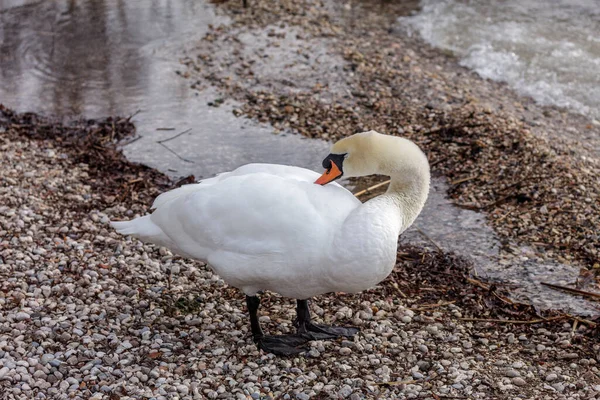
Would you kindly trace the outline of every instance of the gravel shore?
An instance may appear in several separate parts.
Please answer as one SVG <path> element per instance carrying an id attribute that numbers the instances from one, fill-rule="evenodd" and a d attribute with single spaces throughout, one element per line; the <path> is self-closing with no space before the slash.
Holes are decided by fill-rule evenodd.
<path id="1" fill-rule="evenodd" d="M 165 176 L 149 168 L 128 163 L 114 147 L 115 140 L 128 141 L 136 130 L 127 118 L 64 122 L 27 114 L 16 114 L 0 106 L 0 355 L 0 399 L 406 399 L 588 399 L 600 397 L 598 324 L 558 312 L 544 312 L 510 300 L 508 290 L 473 278 L 471 261 L 433 248 L 401 247 L 394 273 L 374 289 L 355 295 L 332 294 L 315 299 L 312 305 L 316 320 L 360 326 L 361 332 L 352 340 L 312 342 L 312 350 L 302 357 L 280 358 L 257 350 L 251 339 L 243 295 L 223 282 L 204 265 L 173 255 L 167 250 L 115 234 L 107 221 L 145 214 L 156 195 L 174 186 Z M 227 96 L 242 102 L 237 113 L 312 137 L 337 138 L 368 128 L 411 137 L 427 150 L 436 173 L 449 177 L 452 198 L 460 205 L 484 211 L 500 237 L 532 245 L 541 256 L 593 267 L 599 256 L 598 164 L 595 144 L 556 138 L 561 128 L 597 130 L 579 118 L 514 97 L 503 86 L 481 80 L 409 38 L 388 36 L 396 16 L 413 8 L 415 3 L 364 2 L 335 5 L 309 0 L 289 1 L 253 0 L 245 12 L 235 0 L 217 6 L 232 20 L 229 25 L 217 26 L 189 54 L 182 73 L 197 89 L 216 84 L 224 95 L 212 103 L 218 107 Z M 289 333 L 295 313 L 293 301 L 268 293 L 262 297 L 261 320 L 269 333 Z"/>
<path id="2" fill-rule="evenodd" d="M 592 269 L 600 261 L 600 124 L 560 109 L 536 106 L 530 99 L 519 97 L 504 85 L 484 80 L 458 65 L 455 60 L 432 50 L 415 38 L 402 34 L 396 19 L 415 8 L 414 2 L 382 2 L 360 1 L 341 4 L 314 0 L 292 1 L 255 0 L 246 12 L 234 1 L 221 4 L 219 10 L 230 18 L 230 22 L 213 28 L 182 60 L 188 69 L 182 74 L 193 81 L 192 86 L 201 89 L 209 84 L 219 86 L 225 98 L 233 98 L 242 103 L 238 114 L 310 137 L 336 139 L 369 129 L 409 137 L 425 149 L 435 173 L 446 177 L 450 184 L 449 196 L 460 206 L 484 212 L 500 237 L 506 242 L 513 241 L 532 248 L 539 257 Z"/>
<path id="3" fill-rule="evenodd" d="M 597 366 L 598 347 L 595 323 L 555 313 L 538 316 L 533 308 L 511 303 L 503 290 L 467 278 L 471 265 L 459 257 L 425 249 L 400 249 L 397 268 L 391 277 L 375 288 L 358 295 L 327 295 L 314 300 L 313 309 L 318 320 L 358 325 L 362 332 L 351 341 L 314 342 L 311 351 L 303 357 L 280 358 L 258 351 L 250 338 L 243 296 L 216 276 L 204 265 L 177 257 L 162 249 L 117 235 L 108 225 L 109 219 L 132 217 L 146 212 L 154 196 L 171 185 L 164 176 L 149 169 L 127 163 L 111 144 L 113 138 L 126 138 L 133 128 L 127 120 L 116 118 L 105 122 L 83 121 L 67 125 L 31 115 L 17 115 L 3 108 L 0 120 L 0 195 L 4 202 L 0 206 L 0 399 L 50 399 L 189 399 L 217 398 L 249 399 L 370 398 L 589 399 L 600 394 L 600 372 Z M 294 303 L 271 294 L 264 295 L 261 319 L 270 333 L 289 333 L 294 315 Z M 514 323 L 494 322 L 500 318 Z"/>

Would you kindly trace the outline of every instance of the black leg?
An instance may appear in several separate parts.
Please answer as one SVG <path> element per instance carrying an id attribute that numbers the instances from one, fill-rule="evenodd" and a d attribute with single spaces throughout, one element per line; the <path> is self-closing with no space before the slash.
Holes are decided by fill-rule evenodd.
<path id="1" fill-rule="evenodd" d="M 246 296 L 246 301 L 250 316 L 251 328 L 253 339 L 259 349 L 278 355 L 287 356 L 295 355 L 308 350 L 307 344 L 309 339 L 302 335 L 282 335 L 276 336 L 268 335 L 264 335 L 258 319 L 258 311 L 260 304 L 260 299 L 256 296 Z"/>
<path id="2" fill-rule="evenodd" d="M 243 7 L 246 8 L 247 8 L 248 5 L 247 0 L 243 0 Z"/>
<path id="3" fill-rule="evenodd" d="M 254 341 L 255 339 L 265 336 L 260 325 L 258 317 L 258 311 L 260 304 L 260 299 L 256 296 L 246 296 L 246 301 L 248 309 L 250 316 L 251 329 Z"/>
<path id="4" fill-rule="evenodd" d="M 296 326 L 299 334 L 304 335 L 313 340 L 321 340 L 334 339 L 340 337 L 346 337 L 350 338 L 360 331 L 359 329 L 354 327 L 337 327 L 318 324 L 313 323 L 311 320 L 308 300 L 297 300 L 297 318 L 294 325 Z"/>

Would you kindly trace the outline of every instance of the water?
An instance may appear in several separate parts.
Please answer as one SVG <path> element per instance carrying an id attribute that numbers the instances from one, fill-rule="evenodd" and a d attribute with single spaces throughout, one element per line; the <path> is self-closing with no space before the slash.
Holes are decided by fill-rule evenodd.
<path id="1" fill-rule="evenodd" d="M 229 101 L 218 108 L 207 105 L 219 95 L 210 89 L 201 93 L 189 88 L 190 81 L 177 75 L 175 71 L 186 70 L 178 61 L 186 47 L 206 34 L 209 24 L 219 24 L 227 21 L 214 15 L 213 6 L 202 1 L 190 0 L 124 1 L 118 0 L 38 1 L 0 0 L 0 101 L 7 106 L 22 111 L 31 111 L 49 115 L 99 117 L 110 115 L 130 115 L 139 110 L 134 119 L 141 139 L 125 147 L 124 152 L 130 160 L 147 164 L 175 177 L 194 174 L 198 179 L 251 162 L 265 162 L 289 164 L 317 169 L 330 144 L 322 141 L 306 140 L 298 136 L 274 135 L 271 129 L 234 116 L 232 111 L 236 104 Z M 187 130 L 191 132 L 165 143 L 175 154 L 156 142 Z"/>
<path id="2" fill-rule="evenodd" d="M 410 244 L 434 248 L 438 246 L 447 251 L 451 251 L 471 259 L 474 265 L 474 273 L 484 279 L 509 284 L 511 295 L 514 300 L 533 304 L 540 310 L 559 309 L 569 313 L 588 316 L 600 316 L 600 308 L 598 303 L 560 292 L 541 285 L 542 281 L 571 287 L 579 273 L 579 267 L 552 262 L 541 263 L 533 261 L 536 255 L 534 251 L 526 247 L 513 246 L 520 253 L 509 257 L 501 251 L 501 242 L 491 227 L 487 225 L 484 215 L 470 210 L 458 208 L 447 198 L 448 185 L 443 178 L 433 178 L 430 193 L 424 209 L 415 222 L 401 237 L 401 244 Z"/>
<path id="3" fill-rule="evenodd" d="M 483 77 L 507 83 L 521 94 L 532 97 L 541 104 L 565 107 L 595 118 L 600 118 L 600 8 L 597 0 L 506 0 L 502 1 L 484 0 L 421 0 L 421 11 L 412 16 L 399 18 L 401 23 L 420 35 L 429 43 L 436 47 L 451 51 L 460 57 L 461 64 L 476 71 Z"/>

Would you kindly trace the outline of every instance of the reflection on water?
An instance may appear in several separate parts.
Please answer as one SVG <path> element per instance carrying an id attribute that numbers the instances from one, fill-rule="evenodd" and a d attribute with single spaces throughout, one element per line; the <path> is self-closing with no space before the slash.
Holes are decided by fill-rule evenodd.
<path id="1" fill-rule="evenodd" d="M 274 162 L 317 168 L 328 147 L 327 143 L 273 135 L 269 129 L 252 124 L 243 127 L 244 121 L 233 117 L 231 104 L 216 108 L 206 105 L 218 95 L 210 92 L 200 93 L 189 89 L 190 82 L 177 76 L 176 71 L 185 69 L 178 60 L 186 46 L 201 38 L 206 32 L 209 24 L 220 24 L 224 19 L 217 18 L 210 5 L 198 0 L 159 0 L 137 1 L 115 0 L 82 0 L 32 1 L 0 0 L 0 102 L 11 108 L 61 116 L 82 115 L 89 117 L 132 114 L 139 110 L 135 120 L 141 139 L 124 149 L 130 160 L 145 163 L 175 176 L 194 174 L 198 177 L 208 176 L 250 162 Z M 190 134 L 167 143 L 177 154 L 191 162 L 184 161 L 155 142 L 191 128 Z M 157 128 L 170 128 L 174 131 L 162 131 Z"/>
<path id="2" fill-rule="evenodd" d="M 0 70 L 2 95 L 13 107 L 60 115 L 67 114 L 84 114 L 90 116 L 134 112 L 142 99 L 149 97 L 168 97 L 181 90 L 158 69 L 155 58 L 160 58 L 159 47 L 184 38 L 190 34 L 202 35 L 207 24 L 214 18 L 209 9 L 200 1 L 120 1 L 116 0 L 23 2 L 0 0 Z"/>

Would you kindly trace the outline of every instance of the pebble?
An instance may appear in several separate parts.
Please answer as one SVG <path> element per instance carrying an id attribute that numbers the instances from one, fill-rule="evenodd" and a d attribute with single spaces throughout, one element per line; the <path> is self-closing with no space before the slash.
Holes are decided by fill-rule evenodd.
<path id="1" fill-rule="evenodd" d="M 350 355 L 352 352 L 353 351 L 349 348 L 347 347 L 343 347 L 339 349 L 339 353 L 342 355 Z"/>
<path id="2" fill-rule="evenodd" d="M 53 360 L 54 359 L 54 355 L 52 354 L 43 354 L 41 357 L 40 361 L 42 364 L 46 364 Z"/>
<path id="3" fill-rule="evenodd" d="M 417 380 L 419 380 L 424 379 L 424 375 L 422 373 L 418 372 L 417 373 L 416 371 L 412 373 L 413 378 Z"/>
<path id="4" fill-rule="evenodd" d="M 352 393 L 353 391 L 351 387 L 347 385 L 345 385 L 338 391 L 338 395 L 343 398 L 345 398 L 349 397 Z"/>
<path id="5" fill-rule="evenodd" d="M 554 373 L 551 373 L 547 375 L 545 379 L 547 382 L 551 382 L 556 380 L 558 377 L 558 375 Z"/>
<path id="6" fill-rule="evenodd" d="M 27 320 L 31 318 L 29 313 L 24 312 L 18 312 L 15 317 L 16 320 L 18 321 L 22 321 Z"/>
<path id="7" fill-rule="evenodd" d="M 177 391 L 183 395 L 187 395 L 189 392 L 189 388 L 185 385 L 178 385 L 177 387 Z"/>
<path id="8" fill-rule="evenodd" d="M 527 383 L 523 378 L 519 377 L 515 377 L 511 380 L 514 385 L 522 387 L 527 385 Z"/>

